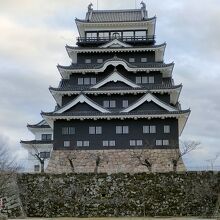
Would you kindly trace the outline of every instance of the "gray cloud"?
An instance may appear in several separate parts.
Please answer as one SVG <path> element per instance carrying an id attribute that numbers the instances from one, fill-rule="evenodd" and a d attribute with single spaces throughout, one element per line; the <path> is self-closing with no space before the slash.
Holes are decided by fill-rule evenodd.
<path id="1" fill-rule="evenodd" d="M 0 86 L 1 97 L 0 122 L 0 132 L 8 139 L 7 144 L 21 158 L 26 156 L 26 152 L 19 147 L 19 139 L 30 139 L 34 137 L 26 130 L 26 123 L 36 123 L 41 119 L 40 110 L 48 111 L 53 110 L 55 103 L 48 89 L 49 85 L 57 86 L 61 77 L 56 68 L 57 63 L 67 65 L 71 63 L 64 48 L 65 44 L 74 45 L 77 32 L 74 22 L 74 17 L 84 18 L 90 0 L 61 0 L 21 0 L 17 1 L 11 0 L 0 0 L 0 29 L 1 33 L 0 44 L 0 73 L 1 77 Z M 220 80 L 220 67 L 219 63 L 220 51 L 220 0 L 165 0 L 151 0 L 146 2 L 150 16 L 157 15 L 157 43 L 168 42 L 165 57 L 166 62 L 175 61 L 174 79 L 176 83 L 183 83 L 183 89 L 180 100 L 184 108 L 191 107 L 192 113 L 181 139 L 189 139 L 201 141 L 201 148 L 184 158 L 188 166 L 198 166 L 207 164 L 206 160 L 212 157 L 219 151 L 220 133 L 220 104 L 219 100 L 220 94 L 219 84 Z M 99 9 L 113 9 L 134 8 L 134 0 L 118 1 L 99 0 Z M 136 0 L 138 8 L 140 1 Z M 96 8 L 96 0 L 93 7 Z"/>

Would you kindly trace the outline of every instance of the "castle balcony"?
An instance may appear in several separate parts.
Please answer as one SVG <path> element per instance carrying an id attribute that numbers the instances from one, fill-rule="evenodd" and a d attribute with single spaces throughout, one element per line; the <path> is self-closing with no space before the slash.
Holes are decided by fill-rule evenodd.
<path id="1" fill-rule="evenodd" d="M 122 36 L 117 37 L 113 36 L 107 37 L 78 37 L 77 40 L 77 45 L 80 46 L 98 46 L 109 42 L 115 39 L 117 39 L 123 42 L 133 45 L 143 45 L 154 44 L 155 42 L 155 35 L 147 35 L 143 36 L 128 37 Z"/>

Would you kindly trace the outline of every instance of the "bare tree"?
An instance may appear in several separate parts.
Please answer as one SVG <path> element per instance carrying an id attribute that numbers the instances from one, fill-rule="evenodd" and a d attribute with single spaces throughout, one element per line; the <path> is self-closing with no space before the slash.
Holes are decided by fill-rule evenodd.
<path id="1" fill-rule="evenodd" d="M 107 156 L 102 155 L 99 153 L 94 153 L 90 155 L 90 159 L 91 158 L 95 160 L 95 164 L 94 173 L 95 173 L 97 174 L 99 170 L 100 165 L 104 162 L 107 162 L 108 164 L 108 160 Z"/>
<path id="2" fill-rule="evenodd" d="M 219 152 L 214 156 L 216 157 L 206 160 L 210 165 L 212 171 L 213 169 L 214 171 L 214 165 L 217 160 L 220 156 L 220 152 Z"/>
<path id="3" fill-rule="evenodd" d="M 153 153 L 152 149 L 153 149 L 152 147 L 147 140 L 145 140 L 144 147 L 144 149 L 141 149 L 139 153 L 134 153 L 133 151 L 131 157 L 137 159 L 138 161 L 138 165 L 140 165 L 144 166 L 149 170 L 147 171 L 152 172 L 153 158 L 152 152 Z"/>
<path id="4" fill-rule="evenodd" d="M 39 161 L 40 165 L 40 169 L 41 173 L 44 173 L 45 171 L 45 162 L 48 158 L 49 160 L 50 155 L 47 155 L 51 153 L 49 152 L 40 152 L 36 146 L 32 145 L 32 149 L 34 150 L 34 153 L 30 152 L 31 155 Z"/>
<path id="5" fill-rule="evenodd" d="M 178 164 L 179 162 L 183 157 L 184 156 L 188 154 L 192 151 L 196 150 L 200 144 L 199 142 L 191 141 L 183 141 L 181 142 L 180 143 L 180 148 L 176 148 L 176 146 L 179 146 L 174 144 L 175 148 L 174 156 L 173 154 L 171 160 L 172 161 L 173 167 L 173 171 L 176 172 L 177 170 Z"/>
<path id="6" fill-rule="evenodd" d="M 75 161 L 77 157 L 75 156 L 77 155 L 75 151 L 71 152 L 67 157 L 67 159 L 71 168 L 71 169 L 74 174 L 75 170 L 74 161 Z"/>

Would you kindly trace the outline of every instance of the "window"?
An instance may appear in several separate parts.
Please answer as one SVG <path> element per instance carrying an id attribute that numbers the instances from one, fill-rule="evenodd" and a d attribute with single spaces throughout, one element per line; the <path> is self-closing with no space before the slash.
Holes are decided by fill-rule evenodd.
<path id="1" fill-rule="evenodd" d="M 52 140 L 52 134 L 42 134 L 41 138 L 42 136 L 42 140 L 47 141 L 48 140 Z"/>
<path id="2" fill-rule="evenodd" d="M 105 140 L 103 142 L 103 146 L 106 147 L 111 146 L 115 146 L 115 140 L 109 140 L 111 141 Z"/>
<path id="3" fill-rule="evenodd" d="M 124 31 L 123 33 L 123 37 L 134 37 L 134 32 L 132 31 Z"/>
<path id="4" fill-rule="evenodd" d="M 70 135 L 75 134 L 75 127 L 63 127 L 62 130 L 62 134 L 65 135 Z"/>
<path id="5" fill-rule="evenodd" d="M 149 133 L 149 126 L 143 126 L 143 132 L 144 134 Z"/>
<path id="6" fill-rule="evenodd" d="M 154 78 L 152 75 L 151 77 L 143 76 L 140 77 L 139 75 L 137 78 L 136 76 L 136 83 L 139 84 L 143 83 L 144 84 L 150 83 L 154 83 Z"/>
<path id="7" fill-rule="evenodd" d="M 156 146 L 162 146 L 162 140 L 156 140 Z"/>
<path id="8" fill-rule="evenodd" d="M 141 62 L 146 63 L 147 62 L 147 58 L 145 57 L 143 58 L 141 58 Z"/>
<path id="9" fill-rule="evenodd" d="M 122 106 L 123 108 L 127 108 L 128 106 L 128 100 L 123 100 L 122 102 Z"/>
<path id="10" fill-rule="evenodd" d="M 90 78 L 84 78 L 84 85 L 90 85 Z"/>
<path id="11" fill-rule="evenodd" d="M 136 77 L 136 83 L 141 84 L 142 82 L 142 77 Z"/>
<path id="12" fill-rule="evenodd" d="M 135 36 L 138 37 L 146 37 L 146 31 L 135 31 Z"/>
<path id="13" fill-rule="evenodd" d="M 86 32 L 86 37 L 89 38 L 96 38 L 97 37 L 97 33 L 95 32 L 88 32 L 87 34 Z"/>
<path id="14" fill-rule="evenodd" d="M 84 82 L 83 78 L 78 78 L 78 85 L 83 85 L 84 83 Z"/>
<path id="15" fill-rule="evenodd" d="M 64 141 L 64 147 L 70 147 L 70 141 Z"/>
<path id="16" fill-rule="evenodd" d="M 97 84 L 96 83 L 96 78 L 91 78 L 91 85 Z"/>
<path id="17" fill-rule="evenodd" d="M 163 140 L 163 146 L 168 146 L 169 144 L 169 140 Z"/>
<path id="18" fill-rule="evenodd" d="M 85 59 L 85 63 L 88 64 L 92 63 L 91 62 L 91 59 Z"/>
<path id="19" fill-rule="evenodd" d="M 106 108 L 115 108 L 116 106 L 116 101 L 115 100 L 112 100 L 108 101 L 103 101 L 103 106 Z"/>
<path id="20" fill-rule="evenodd" d="M 130 140 L 130 146 L 142 146 L 143 145 L 143 141 L 141 140 Z"/>
<path id="21" fill-rule="evenodd" d="M 116 126 L 116 134 L 128 134 L 129 132 L 129 127 L 127 126 Z"/>
<path id="22" fill-rule="evenodd" d="M 150 76 L 148 82 L 149 80 L 149 83 L 153 84 L 154 82 L 154 76 Z"/>
<path id="23" fill-rule="evenodd" d="M 89 134 L 102 134 L 102 127 L 98 126 L 96 127 L 89 127 Z"/>
<path id="24" fill-rule="evenodd" d="M 89 141 L 77 141 L 77 147 L 89 147 Z"/>
<path id="25" fill-rule="evenodd" d="M 156 133 L 156 126 L 152 125 L 150 126 L 143 126 L 143 133 Z"/>
<path id="26" fill-rule="evenodd" d="M 170 133 L 170 126 L 169 125 L 165 125 L 164 128 L 164 133 Z"/>
<path id="27" fill-rule="evenodd" d="M 168 146 L 169 144 L 169 140 L 156 140 L 156 146 Z"/>
<path id="28" fill-rule="evenodd" d="M 135 61 L 135 58 L 129 58 L 129 62 L 132 63 L 136 62 Z"/>
<path id="29" fill-rule="evenodd" d="M 109 32 L 99 32 L 99 38 L 109 38 Z"/>
<path id="30" fill-rule="evenodd" d="M 143 76 L 142 79 L 142 83 L 146 84 L 147 82 L 148 84 L 148 77 L 147 76 Z"/>
<path id="31" fill-rule="evenodd" d="M 97 59 L 97 63 L 103 63 L 103 59 Z"/>
<path id="32" fill-rule="evenodd" d="M 50 158 L 50 152 L 40 152 L 40 158 L 42 158 L 46 159 Z"/>
<path id="33" fill-rule="evenodd" d="M 150 133 L 156 133 L 156 126 L 150 126 Z"/>
<path id="34" fill-rule="evenodd" d="M 94 77 L 90 78 L 86 77 L 87 78 L 78 78 L 78 85 L 91 85 L 89 84 L 93 85 L 96 84 L 96 78 Z"/>
<path id="35" fill-rule="evenodd" d="M 40 170 L 40 166 L 38 165 L 34 165 L 34 170 L 35 172 L 39 172 Z"/>

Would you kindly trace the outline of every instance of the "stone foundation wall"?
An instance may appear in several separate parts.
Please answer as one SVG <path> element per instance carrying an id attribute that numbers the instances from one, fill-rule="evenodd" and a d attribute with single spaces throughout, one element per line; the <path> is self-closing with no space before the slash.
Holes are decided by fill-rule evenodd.
<path id="1" fill-rule="evenodd" d="M 131 150 L 73 150 L 69 151 L 65 150 L 57 150 L 53 151 L 46 172 L 53 173 L 68 173 L 72 172 L 79 173 L 90 173 L 94 172 L 103 173 L 131 173 L 150 172 L 148 167 L 142 164 L 145 164 L 145 160 L 149 161 L 152 166 L 151 171 L 154 172 L 168 172 L 173 171 L 173 165 L 172 160 L 176 158 L 179 151 L 174 149 L 141 149 L 135 149 Z M 182 159 L 178 162 L 177 171 L 186 171 Z"/>

